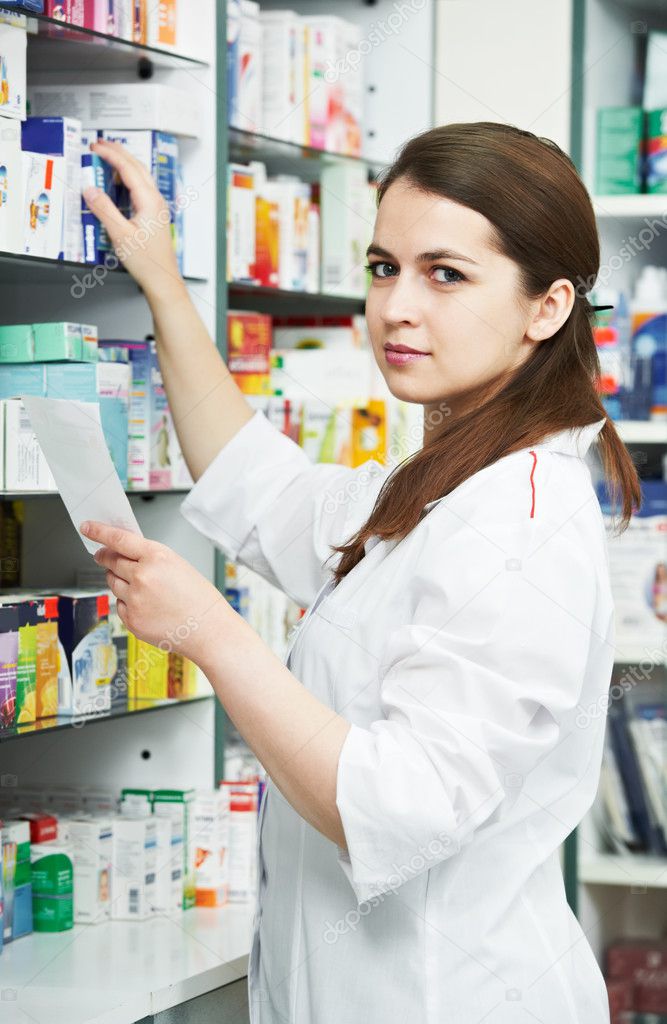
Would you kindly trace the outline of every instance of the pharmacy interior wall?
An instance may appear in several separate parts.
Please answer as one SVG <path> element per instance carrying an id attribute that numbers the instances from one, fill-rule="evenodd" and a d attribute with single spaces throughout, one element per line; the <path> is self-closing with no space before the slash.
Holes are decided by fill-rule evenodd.
<path id="1" fill-rule="evenodd" d="M 573 0 L 512 0 L 511 4 L 500 4 L 493 0 L 449 0 L 436 6 L 435 123 L 478 121 L 507 122 L 552 139 L 568 152 L 570 145 L 570 96 L 572 68 Z"/>

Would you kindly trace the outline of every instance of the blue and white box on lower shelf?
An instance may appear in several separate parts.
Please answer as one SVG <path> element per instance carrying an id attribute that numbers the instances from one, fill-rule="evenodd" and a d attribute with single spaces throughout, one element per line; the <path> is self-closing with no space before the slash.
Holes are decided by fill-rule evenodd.
<path id="1" fill-rule="evenodd" d="M 24 195 L 21 147 L 21 122 L 0 117 L 0 251 L 23 253 L 23 201 Z"/>

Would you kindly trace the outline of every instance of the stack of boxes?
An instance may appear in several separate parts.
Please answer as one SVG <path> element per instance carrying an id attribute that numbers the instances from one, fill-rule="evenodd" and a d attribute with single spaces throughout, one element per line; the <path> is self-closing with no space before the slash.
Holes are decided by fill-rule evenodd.
<path id="1" fill-rule="evenodd" d="M 154 341 L 98 341 L 96 326 L 57 322 L 40 324 L 0 325 L 0 487 L 9 490 L 54 490 L 55 484 L 18 395 L 28 395 L 99 403 L 102 427 L 112 459 L 122 484 L 130 490 L 186 489 L 192 485 L 192 480 L 181 452 L 164 388 Z"/>
<path id="2" fill-rule="evenodd" d="M 81 196 L 82 189 L 92 185 L 105 188 L 126 213 L 131 213 L 129 196 L 110 167 L 90 151 L 90 143 L 98 138 L 121 141 L 150 171 L 168 205 L 172 235 L 179 266 L 183 268 L 184 236 L 183 212 L 185 201 L 177 135 L 198 136 L 200 129 L 199 109 L 186 93 L 166 85 L 151 83 L 78 84 L 72 87 L 40 85 L 30 90 L 31 117 L 26 117 L 26 17 L 20 14 L 0 13 L 0 251 L 78 262 L 103 263 L 115 257 L 105 233 Z M 101 13 L 103 7 L 114 10 L 114 3 L 73 0 L 71 6 L 59 4 L 56 15 L 75 23 L 108 24 L 108 16 Z M 175 8 L 170 2 L 146 5 L 157 27 L 153 33 L 157 38 L 173 20 Z"/>
<path id="3" fill-rule="evenodd" d="M 0 946 L 32 932 L 57 932 L 71 929 L 74 924 L 97 924 L 112 920 L 142 921 L 158 915 L 174 914 L 195 907 L 221 908 L 230 901 L 247 902 L 253 899 L 256 874 L 254 864 L 258 786 L 256 782 L 223 784 L 217 790 L 123 788 L 119 802 L 107 791 L 84 791 L 58 786 L 46 791 L 37 786 L 4 796 L 0 812 Z M 247 804 L 241 816 L 229 807 L 243 797 Z M 235 864 L 234 889 L 230 889 L 230 865 Z"/>

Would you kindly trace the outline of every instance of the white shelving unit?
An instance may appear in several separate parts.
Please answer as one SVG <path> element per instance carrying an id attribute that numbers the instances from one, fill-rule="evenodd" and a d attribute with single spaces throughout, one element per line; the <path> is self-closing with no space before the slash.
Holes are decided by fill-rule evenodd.
<path id="1" fill-rule="evenodd" d="M 5 946 L 0 957 L 1 1017 L 8 1024 L 88 1024 L 131 1024 L 244 978 L 250 945 L 252 906 L 230 906 L 220 910 L 194 909 L 140 923 L 113 922 L 97 926 L 79 926 L 61 934 L 32 934 Z M 219 85 L 216 66 L 216 19 L 219 6 L 214 0 L 199 0 L 195 18 L 188 4 L 181 4 L 179 54 L 159 52 L 82 33 L 70 39 L 40 18 L 38 35 L 28 37 L 28 82 L 83 80 L 129 82 L 148 76 L 187 91 L 203 111 L 201 138 L 181 140 L 185 187 L 195 190 L 186 214 L 185 274 L 193 300 L 214 339 L 218 301 L 216 212 L 218 208 L 216 155 Z M 0 785 L 7 787 L 38 783 L 108 787 L 118 793 L 123 786 L 190 788 L 215 786 L 216 702 L 206 682 L 198 700 L 174 702 L 140 713 L 77 720 L 73 727 L 46 728 L 0 740 Z M 120 270 L 107 273 L 79 299 L 71 287 L 92 268 L 1 253 L 0 258 L 0 317 L 4 323 L 34 321 L 36 307 L 42 320 L 70 320 L 98 325 L 101 337 L 142 338 L 153 329 L 148 306 L 130 276 Z M 94 567 L 57 495 L 26 495 L 22 553 L 22 584 L 28 587 L 72 586 L 78 569 Z M 216 579 L 213 547 L 180 516 L 181 492 L 130 495 L 130 500 L 144 534 L 171 546 L 211 580 Z M 226 1006 L 224 988 L 218 997 L 221 1013 Z M 229 1019 L 237 1019 L 237 1012 L 230 1008 Z"/>
<path id="2" fill-rule="evenodd" d="M 619 855 L 608 851 L 596 827 L 597 811 L 595 807 L 577 831 L 578 893 L 578 915 L 598 957 L 602 961 L 606 944 L 619 936 L 662 936 L 667 915 L 667 858 L 635 854 Z M 582 0 L 583 12 L 583 176 L 591 192 L 594 188 L 595 118 L 598 107 L 637 103 L 630 90 L 636 49 L 647 29 L 667 29 L 667 10 L 646 0 Z M 629 292 L 643 264 L 667 265 L 667 195 L 593 195 L 601 241 L 601 264 L 611 285 Z M 652 686 L 658 694 L 667 680 L 667 648 L 639 644 L 618 650 L 615 673 L 623 673 L 629 665 L 652 665 Z M 667 423 L 628 421 L 616 424 L 624 443 L 639 453 L 648 450 L 658 459 L 667 445 Z M 645 244 L 625 244 L 639 237 Z"/>

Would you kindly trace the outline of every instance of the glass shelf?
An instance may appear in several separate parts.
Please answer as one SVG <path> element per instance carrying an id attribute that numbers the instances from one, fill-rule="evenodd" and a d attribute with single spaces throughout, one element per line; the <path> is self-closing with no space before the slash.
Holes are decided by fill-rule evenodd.
<path id="1" fill-rule="evenodd" d="M 90 724 L 171 707 L 186 706 L 193 703 L 212 699 L 214 695 L 210 693 L 203 693 L 190 698 L 178 699 L 173 698 L 160 700 L 131 700 L 109 711 L 81 716 L 57 716 L 46 718 L 21 726 L 0 728 L 0 743 L 43 732 L 75 728 L 80 729 Z"/>
<path id="2" fill-rule="evenodd" d="M 106 281 L 108 275 L 114 280 L 132 280 L 127 271 L 121 266 L 114 269 L 108 268 L 101 264 L 94 264 L 40 257 L 19 253 L 0 251 L 0 285 L 9 285 L 44 283 L 57 280 L 57 275 L 70 274 L 78 279 L 72 284 L 93 292 L 100 282 Z M 184 281 L 191 283 L 206 283 L 207 278 L 185 276 Z M 88 285 L 83 279 L 88 273 L 91 277 Z M 92 276 L 95 271 L 99 272 L 96 278 Z M 103 276 L 99 271 L 105 271 Z"/>
<path id="3" fill-rule="evenodd" d="M 77 68 L 77 74 L 87 70 L 116 70 L 136 72 L 139 62 L 148 61 L 156 67 L 167 68 L 193 68 L 206 66 L 208 62 L 168 50 L 140 44 L 60 21 L 41 14 L 35 14 L 4 7 L 0 0 L 0 11 L 26 15 L 28 19 L 28 67 L 30 72 L 59 71 L 68 68 Z"/>
<path id="4" fill-rule="evenodd" d="M 318 180 L 322 164 L 346 162 L 365 167 L 371 176 L 375 176 L 387 164 L 369 158 L 346 155 L 286 141 L 254 132 L 246 131 L 230 126 L 228 130 L 228 141 L 230 157 L 236 160 L 263 159 L 272 174 L 285 173 L 299 173 L 304 180 Z"/>
<path id="5" fill-rule="evenodd" d="M 302 292 L 231 281 L 227 283 L 228 293 L 228 309 L 233 310 L 250 310 L 263 313 L 272 313 L 276 315 L 314 315 L 323 314 L 342 315 L 363 314 L 365 307 L 365 298 Z"/>

